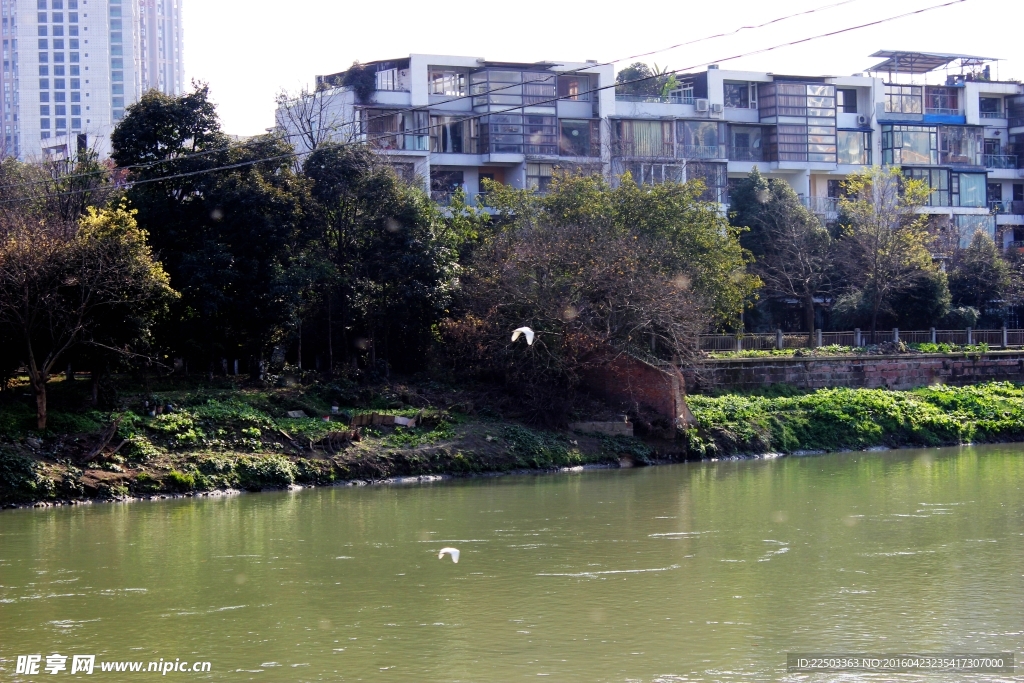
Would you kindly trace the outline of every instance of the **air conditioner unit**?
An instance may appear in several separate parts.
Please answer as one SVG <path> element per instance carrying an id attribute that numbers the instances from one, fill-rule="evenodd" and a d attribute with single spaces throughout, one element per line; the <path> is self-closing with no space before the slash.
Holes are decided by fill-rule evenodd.
<path id="1" fill-rule="evenodd" d="M 858 125 L 863 126 L 867 126 L 869 122 L 869 118 L 865 115 L 858 115 L 857 120 Z"/>
<path id="2" fill-rule="evenodd" d="M 715 114 L 719 114 L 723 113 L 723 104 L 719 103 L 714 103 L 712 106 L 712 112 Z"/>
<path id="3" fill-rule="evenodd" d="M 707 112 L 709 109 L 709 100 L 705 99 L 696 99 L 695 102 L 696 112 Z"/>

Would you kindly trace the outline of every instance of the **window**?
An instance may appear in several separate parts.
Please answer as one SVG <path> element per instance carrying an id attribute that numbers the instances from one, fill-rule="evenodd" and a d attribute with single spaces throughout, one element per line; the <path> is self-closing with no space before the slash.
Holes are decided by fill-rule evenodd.
<path id="1" fill-rule="evenodd" d="M 431 69 L 428 73 L 428 93 L 434 95 L 438 95 L 460 97 L 467 94 L 467 74 L 463 71 L 439 69 Z"/>
<path id="2" fill-rule="evenodd" d="M 112 94 L 124 95 L 124 88 L 123 84 L 111 84 L 111 90 Z"/>
<path id="3" fill-rule="evenodd" d="M 558 76 L 557 80 L 558 98 L 573 101 L 590 101 L 590 95 L 589 91 L 591 87 L 589 76 Z"/>
<path id="4" fill-rule="evenodd" d="M 63 0 L 52 0 L 51 8 L 56 10 L 63 9 Z"/>
<path id="5" fill-rule="evenodd" d="M 807 161 L 807 155 L 808 127 L 797 125 L 779 125 L 773 131 L 772 137 L 774 156 L 780 161 Z"/>
<path id="6" fill-rule="evenodd" d="M 912 168 L 903 170 L 904 175 L 909 178 L 923 181 L 931 190 L 926 205 L 931 206 L 950 206 L 949 172 L 944 169 L 924 169 Z"/>
<path id="7" fill-rule="evenodd" d="M 44 38 L 40 38 L 38 41 L 38 49 L 41 50 L 47 50 L 48 48 L 48 40 Z"/>
<path id="8" fill-rule="evenodd" d="M 560 132 L 559 153 L 563 156 L 578 156 L 593 157 L 600 156 L 599 127 L 599 120 L 575 120 L 561 119 L 560 124 Z"/>
<path id="9" fill-rule="evenodd" d="M 48 16 L 46 12 L 39 12 L 37 16 L 37 19 L 38 23 L 43 24 L 47 23 L 47 20 Z"/>
<path id="10" fill-rule="evenodd" d="M 1013 201 L 1024 201 L 1024 184 L 1019 183 L 1015 183 L 1012 188 L 1013 196 Z"/>
<path id="11" fill-rule="evenodd" d="M 53 39 L 53 50 L 64 50 L 64 39 Z"/>
<path id="12" fill-rule="evenodd" d="M 554 168 L 554 164 L 532 163 L 527 163 L 527 188 L 537 191 L 541 193 L 545 193 L 549 190 Z"/>
<path id="13" fill-rule="evenodd" d="M 400 149 L 426 151 L 429 143 L 428 128 L 429 117 L 427 112 L 420 111 L 400 112 L 376 109 L 362 109 L 361 129 L 368 143 L 379 149 Z M 113 107 L 123 107 L 123 97 L 113 97 Z"/>
<path id="14" fill-rule="evenodd" d="M 628 172 L 635 183 L 639 185 L 658 185 L 667 182 L 683 183 L 684 179 L 684 168 L 683 164 L 667 163 L 655 163 L 631 162 L 624 165 L 618 176 Z"/>
<path id="15" fill-rule="evenodd" d="M 111 78 L 112 82 L 123 82 L 124 78 L 123 75 L 123 71 L 112 71 Z"/>
<path id="16" fill-rule="evenodd" d="M 951 173 L 950 192 L 953 206 L 970 207 L 986 207 L 986 194 L 987 176 L 983 174 L 959 173 Z"/>
<path id="17" fill-rule="evenodd" d="M 44 64 L 48 62 L 49 57 L 47 52 L 40 52 L 38 56 L 38 60 L 40 64 Z"/>
<path id="18" fill-rule="evenodd" d="M 473 106 L 485 106 L 489 104 L 502 105 L 523 105 L 522 72 L 516 71 L 492 70 L 470 73 L 470 91 L 473 96 Z"/>
<path id="19" fill-rule="evenodd" d="M 556 97 L 556 93 L 555 76 L 552 74 L 527 72 L 523 74 L 524 85 L 523 90 L 524 97 L 522 102 L 527 105 L 534 105 L 551 103 Z"/>
<path id="20" fill-rule="evenodd" d="M 450 197 L 452 193 L 459 189 L 465 189 L 464 172 L 460 170 L 451 170 L 440 168 L 432 168 L 430 174 L 431 193 L 434 200 L 444 200 Z"/>
<path id="21" fill-rule="evenodd" d="M 623 156 L 646 157 L 674 157 L 671 125 L 671 121 L 621 120 L 615 122 L 617 153 Z"/>
<path id="22" fill-rule="evenodd" d="M 758 127 L 750 127 L 730 126 L 730 142 L 729 159 L 736 161 L 763 161 L 762 140 L 762 130 Z"/>
<path id="23" fill-rule="evenodd" d="M 41 92 L 39 96 L 40 100 L 40 102 L 49 102 L 49 93 L 47 92 Z"/>
<path id="24" fill-rule="evenodd" d="M 66 116 L 66 105 L 55 105 L 54 110 L 54 115 L 59 116 Z"/>
<path id="25" fill-rule="evenodd" d="M 836 89 L 837 108 L 840 112 L 848 114 L 854 114 L 858 112 L 857 103 L 857 89 Z"/>
<path id="26" fill-rule="evenodd" d="M 40 115 L 43 116 L 49 116 L 50 114 L 50 109 L 49 105 L 40 105 Z"/>
<path id="27" fill-rule="evenodd" d="M 958 102 L 958 89 L 950 87 L 928 86 L 925 90 L 926 99 L 925 108 L 926 113 L 945 115 L 956 115 L 960 114 L 960 110 Z"/>
<path id="28" fill-rule="evenodd" d="M 46 118 L 42 118 L 41 120 L 40 118 L 40 128 L 43 130 L 48 130 L 50 127 L 50 119 Z"/>
<path id="29" fill-rule="evenodd" d="M 882 125 L 882 149 L 883 157 L 882 161 L 884 165 L 902 165 L 907 164 L 934 165 L 938 163 L 938 136 L 936 127 L 922 126 L 890 125 Z"/>
<path id="30" fill-rule="evenodd" d="M 838 164 L 871 165 L 871 132 L 859 131 L 847 131 L 839 130 L 837 134 L 837 160 Z"/>
<path id="31" fill-rule="evenodd" d="M 47 31 L 47 26 L 39 26 L 38 29 L 38 35 L 41 36 L 47 36 L 48 32 Z M 46 49 L 44 48 L 39 48 L 42 49 Z"/>
<path id="32" fill-rule="evenodd" d="M 731 108 L 750 108 L 750 86 L 746 83 L 724 83 L 724 106 Z"/>
<path id="33" fill-rule="evenodd" d="M 552 116 L 546 116 L 523 114 L 525 154 L 531 155 L 557 155 L 558 139 L 556 118 Z"/>
<path id="34" fill-rule="evenodd" d="M 71 115 L 74 116 L 80 116 L 81 114 L 81 106 L 79 105 L 72 105 L 71 108 Z"/>
<path id="35" fill-rule="evenodd" d="M 55 118 L 55 126 L 58 130 L 62 130 L 67 128 L 67 122 L 66 118 Z"/>
<path id="36" fill-rule="evenodd" d="M 39 86 L 41 90 L 48 90 L 49 88 L 49 79 L 40 79 L 39 82 Z"/>
<path id="37" fill-rule="evenodd" d="M 490 153 L 523 153 L 523 116 L 519 114 L 496 114 L 482 118 L 480 132 L 482 149 Z"/>
<path id="38" fill-rule="evenodd" d="M 59 37 L 64 35 L 64 26 L 54 26 L 52 30 L 52 36 Z"/>
<path id="39" fill-rule="evenodd" d="M 65 83 L 64 79 L 54 79 L 54 89 L 62 89 L 65 87 Z M 64 101 L 65 93 L 61 92 L 54 93 L 55 101 Z"/>
<path id="40" fill-rule="evenodd" d="M 74 102 L 80 102 L 81 100 L 81 93 L 76 91 L 71 93 L 71 101 Z M 78 87 L 73 83 L 72 83 L 72 87 Z"/>
<path id="41" fill-rule="evenodd" d="M 51 15 L 52 23 L 58 24 L 63 22 L 63 13 L 59 12 L 53 12 Z"/>
<path id="42" fill-rule="evenodd" d="M 53 52 L 53 61 L 56 63 L 63 63 L 65 60 L 65 52 Z"/>
<path id="43" fill-rule="evenodd" d="M 981 118 L 1002 118 L 1003 115 L 1002 98 L 996 97 L 979 97 L 979 107 Z"/>
<path id="44" fill-rule="evenodd" d="M 379 91 L 396 91 L 400 90 L 399 83 L 399 73 L 397 68 L 379 70 L 375 74 L 375 88 Z M 118 42 L 120 42 L 120 34 L 118 34 Z"/>
<path id="45" fill-rule="evenodd" d="M 37 0 L 37 9 L 43 9 L 43 10 L 47 9 L 47 4 L 46 0 Z"/>
<path id="46" fill-rule="evenodd" d="M 721 143 L 724 137 L 724 125 L 711 121 L 677 121 L 677 137 L 682 143 L 682 148 L 678 150 L 680 157 L 688 159 L 715 159 L 724 158 L 724 154 L 721 148 Z"/>
<path id="47" fill-rule="evenodd" d="M 997 182 L 995 183 L 989 182 L 986 186 L 986 201 L 990 204 L 1002 201 L 1002 184 Z"/>
<path id="48" fill-rule="evenodd" d="M 975 233 L 979 231 L 983 232 L 991 238 L 995 238 L 995 216 L 991 215 L 977 215 L 957 214 L 955 217 L 955 222 L 960 238 L 960 248 L 967 248 L 970 244 Z"/>
<path id="49" fill-rule="evenodd" d="M 473 154 L 478 153 L 477 147 L 479 135 L 478 120 L 454 116 L 430 116 L 430 151 L 434 153 L 466 153 Z"/>
<path id="50" fill-rule="evenodd" d="M 958 126 L 941 126 L 939 130 L 940 152 L 940 163 L 950 164 L 982 165 L 983 139 L 984 129 Z"/>
<path id="51" fill-rule="evenodd" d="M 890 85 L 888 83 L 885 87 L 885 112 L 896 113 L 919 114 L 923 113 L 923 95 L 922 88 L 918 86 Z"/>
<path id="52" fill-rule="evenodd" d="M 691 162 L 686 165 L 687 180 L 701 180 L 705 186 L 705 190 L 701 197 L 702 201 L 716 202 L 724 204 L 728 204 L 728 168 L 726 163 L 711 163 Z"/>

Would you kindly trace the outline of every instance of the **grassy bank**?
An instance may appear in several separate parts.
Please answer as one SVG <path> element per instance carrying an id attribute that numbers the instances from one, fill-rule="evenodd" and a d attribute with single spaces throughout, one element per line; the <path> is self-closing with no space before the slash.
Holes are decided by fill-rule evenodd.
<path id="1" fill-rule="evenodd" d="M 876 447 L 920 447 L 1024 440 L 1024 387 L 1009 383 L 987 383 L 965 387 L 939 386 L 906 391 L 878 389 L 824 389 L 811 392 L 799 392 L 782 387 L 756 394 L 729 394 L 718 396 L 691 396 L 688 400 L 700 427 L 687 435 L 687 449 L 690 456 L 713 457 L 740 453 L 791 452 L 805 450 L 827 451 Z"/>
<path id="2" fill-rule="evenodd" d="M 1007 382 L 965 387 L 935 387 L 908 391 L 833 389 L 804 392 L 780 386 L 759 393 L 688 397 L 698 425 L 671 441 L 594 437 L 537 429 L 505 419 L 476 397 L 452 388 L 387 386 L 373 389 L 332 385 L 266 389 L 227 382 L 212 385 L 159 387 L 143 393 L 117 392 L 117 410 L 97 411 L 83 406 L 84 381 L 54 385 L 55 407 L 47 433 L 34 431 L 34 416 L 25 397 L 0 403 L 0 504 L 92 498 L 118 498 L 234 488 L 250 490 L 433 474 L 466 475 L 529 469 L 552 469 L 592 464 L 616 465 L 625 456 L 638 464 L 774 452 L 827 451 L 876 447 L 935 446 L 980 442 L 1024 441 L 1024 388 Z M 353 429 L 348 425 L 369 415 L 417 419 L 416 427 L 377 424 Z M 292 411 L 303 411 L 308 417 L 287 417 Z"/>

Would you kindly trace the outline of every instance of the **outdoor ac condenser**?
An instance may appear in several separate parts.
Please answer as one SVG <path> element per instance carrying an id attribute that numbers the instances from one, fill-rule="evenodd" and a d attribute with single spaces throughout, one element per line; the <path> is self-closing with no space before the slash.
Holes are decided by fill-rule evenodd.
<path id="1" fill-rule="evenodd" d="M 695 102 L 696 112 L 709 112 L 709 100 L 705 99 L 696 99 Z"/>
<path id="2" fill-rule="evenodd" d="M 712 112 L 715 114 L 721 114 L 723 111 L 723 104 L 719 103 L 714 103 L 712 106 Z"/>
<path id="3" fill-rule="evenodd" d="M 859 126 L 864 126 L 868 125 L 869 121 L 868 117 L 864 115 L 859 115 L 857 118 L 857 122 Z"/>

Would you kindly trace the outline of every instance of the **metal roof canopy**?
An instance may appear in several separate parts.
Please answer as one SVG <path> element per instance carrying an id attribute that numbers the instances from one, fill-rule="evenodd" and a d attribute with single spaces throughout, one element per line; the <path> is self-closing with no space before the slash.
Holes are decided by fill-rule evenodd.
<path id="1" fill-rule="evenodd" d="M 871 72 L 878 72 L 883 71 L 891 73 L 916 74 L 925 74 L 945 66 L 953 62 L 959 61 L 962 67 L 981 66 L 986 63 L 998 61 L 998 58 L 992 58 L 969 55 L 946 53 L 934 53 L 906 51 L 881 50 L 869 56 L 883 58 L 886 60 L 867 70 Z"/>

